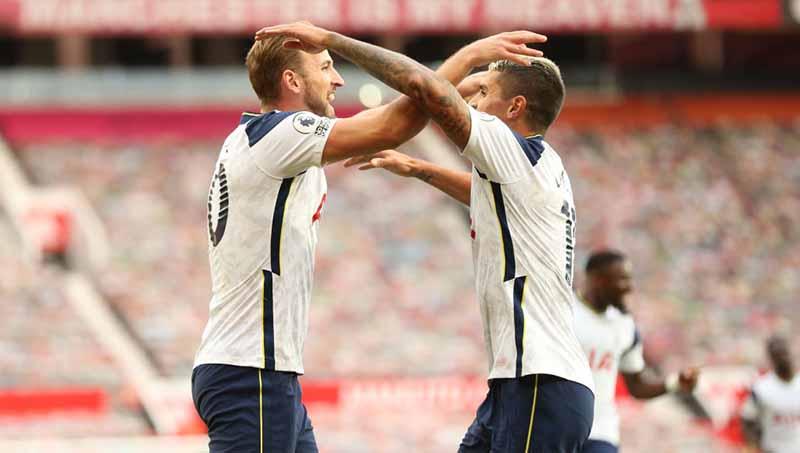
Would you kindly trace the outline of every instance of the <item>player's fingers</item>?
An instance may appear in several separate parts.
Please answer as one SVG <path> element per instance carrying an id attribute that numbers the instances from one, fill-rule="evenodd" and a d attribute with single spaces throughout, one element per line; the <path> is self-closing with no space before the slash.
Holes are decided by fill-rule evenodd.
<path id="1" fill-rule="evenodd" d="M 367 163 L 358 168 L 360 169 L 358 170 L 366 170 L 378 168 L 381 168 L 385 166 L 385 159 L 373 158 Z"/>
<path id="2" fill-rule="evenodd" d="M 274 26 L 264 27 L 255 32 L 257 37 L 261 36 L 265 36 L 279 34 L 285 30 L 286 26 L 284 25 L 278 25 Z"/>
<path id="3" fill-rule="evenodd" d="M 304 50 L 305 49 L 305 45 L 299 40 L 295 39 L 287 39 L 283 44 L 284 47 L 288 49 Z"/>
<path id="4" fill-rule="evenodd" d="M 271 36 L 282 35 L 294 36 L 296 32 L 295 28 L 291 25 L 277 25 L 275 26 L 265 27 L 257 31 L 255 36 L 257 40 L 264 39 Z"/>
<path id="5" fill-rule="evenodd" d="M 369 161 L 374 156 L 372 155 L 363 155 L 365 156 L 361 156 L 353 157 L 347 160 L 344 164 L 345 167 L 349 167 L 357 165 L 362 164 Z"/>
<path id="6" fill-rule="evenodd" d="M 506 36 L 510 39 L 516 42 L 529 43 L 542 43 L 547 41 L 547 36 L 533 32 L 524 30 L 508 32 Z"/>
<path id="7" fill-rule="evenodd" d="M 540 57 L 544 54 L 541 50 L 530 48 L 523 44 L 514 44 L 506 48 L 510 51 L 514 53 L 534 57 Z"/>
<path id="8" fill-rule="evenodd" d="M 502 58 L 523 66 L 530 66 L 530 61 L 528 57 L 511 52 L 507 51 L 502 53 Z"/>

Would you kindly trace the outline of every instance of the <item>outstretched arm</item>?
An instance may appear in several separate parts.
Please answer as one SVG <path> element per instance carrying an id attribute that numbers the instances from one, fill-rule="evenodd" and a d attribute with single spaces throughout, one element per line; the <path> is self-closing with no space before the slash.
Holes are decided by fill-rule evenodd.
<path id="1" fill-rule="evenodd" d="M 755 390 L 751 389 L 750 393 L 741 409 L 740 417 L 742 429 L 745 439 L 752 448 L 746 451 L 755 451 L 761 443 L 762 431 L 761 420 L 763 413 L 763 409 Z"/>
<path id="2" fill-rule="evenodd" d="M 424 160 L 414 158 L 393 150 L 387 150 L 372 155 L 353 158 L 344 163 L 346 167 L 360 165 L 359 170 L 382 168 L 398 175 L 406 177 L 414 177 L 440 190 L 468 207 L 470 203 L 471 173 L 445 168 Z"/>
<path id="3" fill-rule="evenodd" d="M 455 144 L 463 149 L 468 140 L 471 126 L 467 104 L 461 97 L 453 84 L 417 62 L 403 55 L 301 22 L 299 23 L 264 28 L 257 33 L 256 38 L 279 35 L 285 35 L 300 40 L 310 51 L 327 48 L 349 60 L 391 87 L 405 94 L 410 98 L 435 121 Z M 541 52 L 526 47 L 525 42 L 544 42 L 546 37 L 528 31 L 508 32 L 509 44 L 498 57 L 520 61 L 519 55 L 528 56 L 540 56 Z"/>
<path id="4" fill-rule="evenodd" d="M 634 398 L 641 399 L 649 399 L 657 397 L 674 390 L 679 390 L 687 393 L 692 391 L 696 386 L 699 375 L 699 370 L 695 368 L 689 368 L 684 370 L 675 378 L 659 379 L 648 378 L 645 371 L 634 373 L 623 373 L 624 380 L 629 392 Z M 669 381 L 677 379 L 674 383 Z"/>
<path id="5" fill-rule="evenodd" d="M 322 158 L 323 165 L 356 156 L 367 154 L 383 149 L 396 147 L 417 135 L 430 119 L 416 104 L 411 98 L 402 95 L 387 105 L 363 111 L 352 117 L 338 120 L 327 141 Z M 443 78 L 457 85 L 472 69 L 498 53 L 497 49 L 503 37 L 495 36 L 477 41 L 461 49 L 449 58 L 435 72 Z"/>

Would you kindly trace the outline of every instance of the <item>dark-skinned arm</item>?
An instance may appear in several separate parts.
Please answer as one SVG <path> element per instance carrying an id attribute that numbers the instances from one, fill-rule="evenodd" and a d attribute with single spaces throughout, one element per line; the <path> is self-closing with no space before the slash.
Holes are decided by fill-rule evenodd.
<path id="1" fill-rule="evenodd" d="M 636 399 L 651 399 L 665 394 L 670 391 L 666 378 L 650 378 L 645 370 L 637 373 L 622 373 L 622 375 L 629 393 Z M 677 378 L 677 390 L 688 393 L 692 391 L 696 386 L 699 375 L 699 370 L 695 368 L 688 368 L 680 372 Z"/>
<path id="2" fill-rule="evenodd" d="M 761 435 L 762 433 L 760 425 L 757 420 L 752 420 L 744 418 L 741 418 L 741 423 L 742 431 L 747 442 L 749 444 L 754 447 L 759 447 L 761 440 Z"/>
<path id="3" fill-rule="evenodd" d="M 667 393 L 666 385 L 663 379 L 654 380 L 648 379 L 645 371 L 637 373 L 623 373 L 622 375 L 629 393 L 636 399 L 649 399 L 657 397 Z"/>
<path id="4" fill-rule="evenodd" d="M 747 451 L 757 450 L 761 443 L 762 435 L 761 417 L 763 414 L 761 405 L 757 396 L 755 390 L 751 389 L 750 394 L 741 409 L 740 418 L 742 430 L 746 441 L 752 449 Z"/>

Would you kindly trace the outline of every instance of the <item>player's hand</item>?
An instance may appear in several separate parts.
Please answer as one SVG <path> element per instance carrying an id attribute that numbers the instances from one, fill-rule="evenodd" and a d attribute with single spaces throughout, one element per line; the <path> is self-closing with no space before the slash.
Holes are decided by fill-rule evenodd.
<path id="1" fill-rule="evenodd" d="M 681 391 L 687 393 L 691 393 L 696 388 L 700 373 L 699 368 L 695 367 L 690 367 L 683 370 L 679 373 L 679 387 Z"/>
<path id="2" fill-rule="evenodd" d="M 363 171 L 372 169 L 381 168 L 403 177 L 411 177 L 416 175 L 416 160 L 404 154 L 393 150 L 386 150 L 374 154 L 356 157 L 350 159 L 345 162 L 344 167 L 350 167 L 359 165 L 358 169 Z"/>
<path id="3" fill-rule="evenodd" d="M 525 45 L 528 43 L 542 43 L 547 41 L 547 37 L 540 34 L 528 31 L 514 31 L 496 34 L 476 41 L 466 46 L 463 50 L 469 53 L 473 67 L 482 66 L 497 60 L 508 60 L 521 65 L 529 65 L 529 57 L 539 57 L 544 54 L 539 50 L 530 48 Z"/>
<path id="4" fill-rule="evenodd" d="M 331 32 L 323 28 L 315 26 L 307 21 L 303 21 L 278 25 L 263 28 L 257 31 L 255 37 L 256 40 L 262 40 L 274 36 L 282 35 L 291 38 L 284 43 L 284 47 L 303 50 L 312 53 L 317 53 L 325 50 L 327 40 L 330 36 Z"/>

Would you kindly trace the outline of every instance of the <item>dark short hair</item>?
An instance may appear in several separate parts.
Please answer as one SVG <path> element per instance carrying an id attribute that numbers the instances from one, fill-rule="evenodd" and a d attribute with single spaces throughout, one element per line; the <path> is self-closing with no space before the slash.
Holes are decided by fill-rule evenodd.
<path id="1" fill-rule="evenodd" d="M 623 261 L 626 259 L 625 255 L 618 251 L 614 250 L 602 250 L 593 252 L 588 259 L 585 267 L 586 273 L 592 273 L 603 269 L 612 264 Z"/>
<path id="2" fill-rule="evenodd" d="M 529 125 L 537 130 L 545 131 L 555 121 L 561 110 L 565 94 L 565 87 L 560 70 L 556 64 L 548 59 L 540 57 L 533 58 L 527 67 L 507 60 L 503 60 L 493 63 L 489 69 L 503 74 L 498 80 L 504 97 L 509 98 L 520 95 L 524 96 L 527 102 L 526 107 L 526 114 Z"/>
<path id="3" fill-rule="evenodd" d="M 287 37 L 280 35 L 254 42 L 247 55 L 246 62 L 249 77 L 252 87 L 262 104 L 267 104 L 276 100 L 280 94 L 281 80 L 284 70 L 289 69 L 300 73 L 302 61 L 299 50 L 283 47 Z"/>

